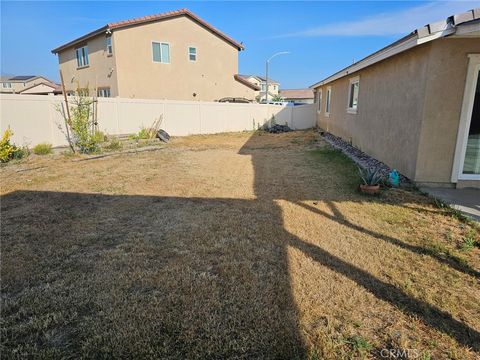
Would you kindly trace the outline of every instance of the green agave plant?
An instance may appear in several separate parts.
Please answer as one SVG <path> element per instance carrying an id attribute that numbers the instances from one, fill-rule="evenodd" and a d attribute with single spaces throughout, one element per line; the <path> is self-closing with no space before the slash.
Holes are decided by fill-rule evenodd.
<path id="1" fill-rule="evenodd" d="M 383 180 L 383 176 L 379 173 L 379 169 L 371 168 L 369 168 L 363 169 L 359 167 L 359 172 L 362 179 L 365 185 L 369 185 L 371 186 L 380 184 Z"/>

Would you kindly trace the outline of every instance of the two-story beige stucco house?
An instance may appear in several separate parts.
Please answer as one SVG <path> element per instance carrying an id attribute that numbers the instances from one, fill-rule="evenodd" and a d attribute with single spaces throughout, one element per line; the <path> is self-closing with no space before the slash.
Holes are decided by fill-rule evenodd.
<path id="1" fill-rule="evenodd" d="M 2 76 L 0 80 L 0 93 L 14 93 L 18 94 L 23 92 L 34 86 L 42 84 L 47 84 L 55 87 L 55 83 L 42 76 L 32 75 L 20 75 L 18 76 Z"/>
<path id="2" fill-rule="evenodd" d="M 317 123 L 319 127 L 350 142 L 359 149 L 403 173 L 418 184 L 461 187 L 470 186 L 480 187 L 480 9 L 475 9 L 420 28 L 403 38 L 311 86 L 316 95 L 317 113 Z"/>
<path id="3" fill-rule="evenodd" d="M 75 92 L 77 88 L 88 89 L 90 94 L 96 92 L 98 96 L 153 99 L 216 101 L 226 97 L 254 100 L 256 87 L 238 76 L 238 52 L 244 49 L 243 45 L 218 30 L 186 9 L 185 9 L 108 24 L 53 50 L 52 53 L 57 54 L 64 79 L 67 93 Z"/>

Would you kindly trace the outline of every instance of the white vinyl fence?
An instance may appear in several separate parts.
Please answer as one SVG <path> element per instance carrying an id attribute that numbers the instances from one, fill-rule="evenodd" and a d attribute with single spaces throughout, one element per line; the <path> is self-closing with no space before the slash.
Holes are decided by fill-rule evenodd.
<path id="1" fill-rule="evenodd" d="M 159 117 L 164 118 L 160 127 L 173 136 L 182 136 L 196 134 L 210 134 L 224 132 L 232 132 L 256 129 L 274 116 L 277 124 L 287 124 L 294 129 L 305 129 L 313 127 L 315 123 L 314 105 L 305 105 L 293 107 L 274 105 L 226 103 L 191 101 L 152 100 L 117 98 L 98 98 L 98 119 L 99 129 L 111 135 L 120 135 L 137 133 L 142 127 L 149 127 Z M 59 96 L 24 95 L 0 94 L 0 100 L 1 111 L 0 122 L 2 133 L 9 126 L 14 133 L 13 140 L 17 145 L 25 145 L 32 146 L 44 142 L 50 143 L 54 146 L 68 145 L 64 133 L 64 120 L 58 109 L 62 107 L 63 97 Z"/>

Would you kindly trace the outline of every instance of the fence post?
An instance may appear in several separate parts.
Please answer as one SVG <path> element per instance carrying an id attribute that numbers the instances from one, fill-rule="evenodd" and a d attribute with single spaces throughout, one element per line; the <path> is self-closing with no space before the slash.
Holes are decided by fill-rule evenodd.
<path id="1" fill-rule="evenodd" d="M 54 146 L 56 146 L 56 139 L 54 133 L 54 119 L 52 113 L 52 108 L 54 105 L 54 103 L 52 101 L 53 95 L 52 97 L 48 96 L 47 106 L 48 106 L 49 119 L 51 135 L 51 139 L 50 143 Z"/>
<path id="2" fill-rule="evenodd" d="M 202 124 L 201 113 L 202 115 L 201 106 L 202 106 L 200 102 L 199 101 L 198 108 L 198 113 L 199 129 L 199 133 L 202 134 Z"/>

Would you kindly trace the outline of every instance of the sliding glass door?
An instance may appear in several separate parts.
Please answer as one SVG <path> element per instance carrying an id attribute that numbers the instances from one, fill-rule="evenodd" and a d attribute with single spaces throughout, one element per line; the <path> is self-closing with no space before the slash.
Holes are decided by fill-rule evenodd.
<path id="1" fill-rule="evenodd" d="M 462 174 L 480 174 L 480 71 L 477 70 L 475 92 L 473 99 L 472 109 L 469 129 L 466 141 L 466 148 Z"/>

